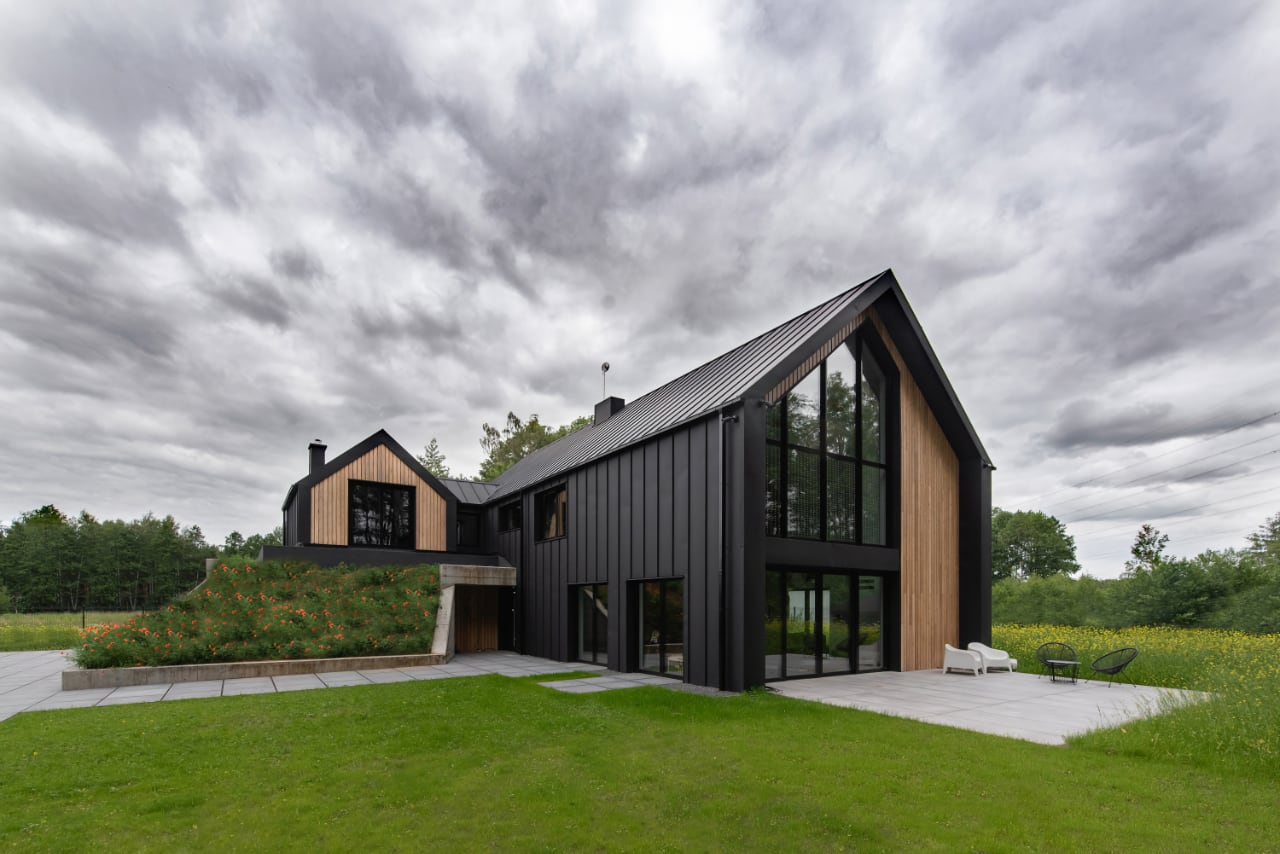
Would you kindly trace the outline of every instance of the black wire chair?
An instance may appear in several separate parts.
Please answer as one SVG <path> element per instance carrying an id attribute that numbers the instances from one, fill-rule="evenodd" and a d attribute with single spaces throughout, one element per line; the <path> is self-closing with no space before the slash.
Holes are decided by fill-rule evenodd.
<path id="1" fill-rule="evenodd" d="M 1109 677 L 1108 688 L 1116 676 L 1122 675 L 1125 669 L 1139 654 L 1138 648 L 1126 647 L 1108 653 L 1100 657 L 1091 663 L 1092 670 L 1100 674 L 1107 674 Z M 1125 679 L 1129 684 L 1133 685 L 1131 680 Z"/>
<path id="2" fill-rule="evenodd" d="M 1049 674 L 1052 681 L 1056 681 L 1059 675 L 1065 677 L 1069 675 L 1074 684 L 1079 663 L 1076 651 L 1070 645 L 1060 642 L 1048 642 L 1039 646 L 1036 652 L 1036 657 Z"/>

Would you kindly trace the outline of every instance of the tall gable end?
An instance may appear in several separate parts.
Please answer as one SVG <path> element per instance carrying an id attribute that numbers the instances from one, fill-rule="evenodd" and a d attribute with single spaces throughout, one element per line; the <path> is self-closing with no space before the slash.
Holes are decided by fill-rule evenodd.
<path id="1" fill-rule="evenodd" d="M 379 444 L 311 486 L 311 521 L 312 543 L 320 545 L 349 545 L 349 517 L 348 497 L 351 480 L 413 487 L 415 491 L 415 549 L 443 551 L 447 548 L 447 499 L 384 444 Z"/>

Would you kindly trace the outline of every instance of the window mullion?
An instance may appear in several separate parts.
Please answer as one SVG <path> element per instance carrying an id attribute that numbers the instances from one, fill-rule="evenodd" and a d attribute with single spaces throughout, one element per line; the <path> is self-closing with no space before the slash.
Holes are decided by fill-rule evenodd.
<path id="1" fill-rule="evenodd" d="M 819 517 L 818 521 L 819 539 L 825 542 L 828 538 L 827 523 L 827 375 L 826 360 L 822 360 L 819 367 L 819 386 L 820 392 L 818 449 L 819 455 Z"/>
<path id="2" fill-rule="evenodd" d="M 854 521 L 854 542 L 860 544 L 864 542 L 863 519 L 863 484 L 862 467 L 863 429 L 863 374 L 862 351 L 859 332 L 855 331 L 852 337 L 854 341 L 855 376 L 854 381 L 854 418 L 855 422 L 853 455 L 854 463 L 854 499 L 853 503 Z"/>

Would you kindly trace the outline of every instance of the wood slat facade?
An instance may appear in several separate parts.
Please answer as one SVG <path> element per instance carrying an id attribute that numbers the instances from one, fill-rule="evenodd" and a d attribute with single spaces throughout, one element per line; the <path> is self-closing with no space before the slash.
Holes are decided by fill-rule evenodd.
<path id="1" fill-rule="evenodd" d="M 901 669 L 914 670 L 941 667 L 945 643 L 959 643 L 959 561 L 960 509 L 959 461 L 927 401 L 881 321 L 872 313 L 872 319 L 900 373 L 899 388 L 901 465 L 900 516 L 900 571 Z"/>
<path id="2" fill-rule="evenodd" d="M 447 548 L 447 504 L 444 498 L 385 446 L 379 445 L 333 474 L 311 487 L 311 543 L 319 545 L 348 545 L 349 539 L 348 483 L 351 479 L 415 487 L 415 547 L 420 550 L 443 551 Z"/>

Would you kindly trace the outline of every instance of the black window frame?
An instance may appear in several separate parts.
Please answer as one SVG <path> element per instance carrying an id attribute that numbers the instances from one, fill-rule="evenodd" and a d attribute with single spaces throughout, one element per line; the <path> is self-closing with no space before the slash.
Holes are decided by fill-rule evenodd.
<path id="1" fill-rule="evenodd" d="M 608 642 L 610 613 L 610 603 L 609 586 L 606 580 L 581 584 L 573 584 L 569 586 L 571 594 L 571 605 L 570 612 L 575 616 L 571 622 L 573 634 L 569 645 L 575 661 L 604 665 L 608 665 Z M 584 590 L 590 590 L 592 602 L 604 602 L 604 638 L 599 637 L 596 633 L 599 627 L 598 620 L 592 620 L 589 639 L 583 636 L 582 597 Z M 592 652 L 590 657 L 585 657 L 582 652 L 582 648 L 589 644 Z"/>
<path id="2" fill-rule="evenodd" d="M 836 453 L 829 449 L 827 431 L 828 356 L 798 381 L 797 386 L 816 373 L 820 392 L 818 448 L 790 443 L 788 435 L 788 403 L 790 391 L 767 411 L 765 432 L 766 479 L 770 470 L 769 457 L 777 454 L 777 482 L 766 485 L 766 536 L 772 537 L 886 548 L 896 547 L 897 528 L 892 520 L 897 504 L 896 480 L 893 475 L 897 461 L 897 417 L 899 402 L 898 372 L 885 347 L 873 330 L 864 323 L 838 346 L 848 348 L 855 365 L 854 417 L 856 434 L 852 445 L 853 455 Z M 818 456 L 817 513 L 817 537 L 792 532 L 789 509 L 790 457 L 792 453 Z M 829 537 L 829 475 L 832 461 L 852 466 L 854 473 L 853 539 Z M 863 429 L 863 399 L 864 351 L 870 354 L 883 376 L 883 398 L 880 403 L 880 426 L 883 452 L 880 460 L 869 459 L 865 453 Z M 879 523 L 880 542 L 868 542 L 866 534 L 864 474 L 870 469 L 882 472 L 883 513 Z"/>
<path id="3" fill-rule="evenodd" d="M 411 485 L 349 479 L 347 497 L 348 545 L 356 547 L 416 550 L 417 518 L 416 487 Z M 367 500 L 359 502 L 354 500 L 357 489 L 381 494 L 375 501 L 385 507 L 389 504 L 387 497 L 393 494 L 407 496 L 407 508 L 399 508 L 392 542 L 371 542 L 366 539 L 358 540 L 357 531 L 368 531 L 367 517 L 357 524 L 357 508 L 374 502 Z"/>
<path id="4" fill-rule="evenodd" d="M 522 529 L 522 507 L 521 502 L 517 500 L 498 506 L 498 531 L 503 532 Z"/>
<path id="5" fill-rule="evenodd" d="M 544 542 L 565 538 L 567 534 L 567 485 L 563 483 L 537 493 L 534 495 L 535 542 Z M 547 514 L 547 504 L 551 504 L 551 516 Z M 548 522 L 555 520 L 549 527 Z"/>

